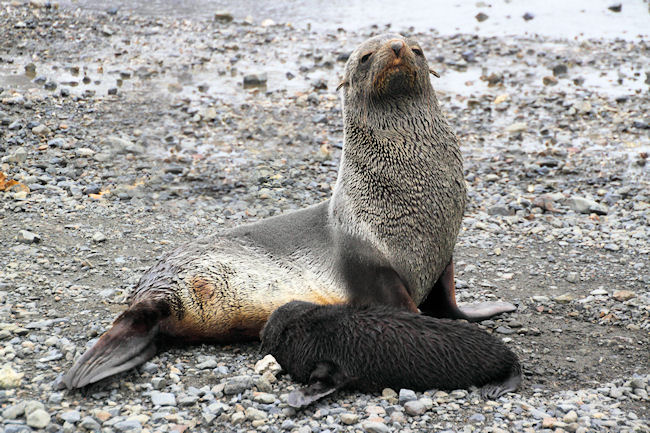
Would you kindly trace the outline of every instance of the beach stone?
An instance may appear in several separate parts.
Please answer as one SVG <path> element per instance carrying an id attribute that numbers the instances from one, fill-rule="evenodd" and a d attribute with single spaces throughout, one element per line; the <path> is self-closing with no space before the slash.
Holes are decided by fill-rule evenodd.
<path id="1" fill-rule="evenodd" d="M 417 400 L 413 401 L 409 401 L 404 404 L 404 410 L 408 415 L 413 416 L 418 416 L 423 414 L 426 412 L 426 408 L 423 403 Z"/>
<path id="2" fill-rule="evenodd" d="M 16 372 L 13 368 L 8 365 L 4 365 L 0 370 L 0 389 L 6 389 L 15 388 L 19 386 L 24 375 L 24 373 L 20 373 Z"/>
<path id="3" fill-rule="evenodd" d="M 39 235 L 30 231 L 26 230 L 20 230 L 17 237 L 18 242 L 27 244 L 31 244 L 40 242 L 41 239 Z"/>
<path id="4" fill-rule="evenodd" d="M 150 396 L 152 403 L 156 406 L 176 406 L 176 399 L 174 393 L 169 393 L 157 391 L 152 391 Z"/>
<path id="5" fill-rule="evenodd" d="M 358 423 L 359 419 L 359 415 L 351 413 L 344 413 L 340 415 L 341 423 L 342 421 L 343 424 L 350 425 Z"/>
<path id="6" fill-rule="evenodd" d="M 390 430 L 386 424 L 380 422 L 374 421 L 367 421 L 362 424 L 363 430 L 369 433 L 388 433 L 391 431 Z"/>
<path id="7" fill-rule="evenodd" d="M 411 390 L 405 389 L 401 389 L 399 392 L 399 404 L 403 404 L 409 401 L 417 400 L 417 397 L 415 392 Z"/>
<path id="8" fill-rule="evenodd" d="M 226 381 L 223 391 L 226 395 L 238 394 L 252 387 L 254 382 L 252 376 L 235 376 Z"/>
<path id="9" fill-rule="evenodd" d="M 49 423 L 51 418 L 49 414 L 43 409 L 37 409 L 26 415 L 26 421 L 28 426 L 36 428 L 45 428 Z"/>
<path id="10" fill-rule="evenodd" d="M 100 425 L 94 418 L 90 416 L 87 416 L 83 418 L 79 424 L 79 427 L 85 430 L 90 431 L 98 431 L 102 430 Z"/>
<path id="11" fill-rule="evenodd" d="M 263 374 L 267 372 L 267 371 L 274 375 L 274 376 L 281 371 L 282 368 L 273 356 L 269 354 L 260 360 L 255 363 L 254 369 L 255 373 L 259 374 Z"/>
<path id="12" fill-rule="evenodd" d="M 7 407 L 2 411 L 2 417 L 6 419 L 15 419 L 23 415 L 25 411 L 25 402 L 21 402 Z"/>
<path id="13" fill-rule="evenodd" d="M 627 290 L 618 290 L 613 293 L 612 297 L 621 302 L 626 301 L 635 297 L 637 296 L 634 292 Z"/>
<path id="14" fill-rule="evenodd" d="M 64 421 L 67 422 L 74 424 L 78 423 L 81 419 L 81 415 L 79 411 L 75 410 L 71 410 L 64 412 L 58 416 Z"/>

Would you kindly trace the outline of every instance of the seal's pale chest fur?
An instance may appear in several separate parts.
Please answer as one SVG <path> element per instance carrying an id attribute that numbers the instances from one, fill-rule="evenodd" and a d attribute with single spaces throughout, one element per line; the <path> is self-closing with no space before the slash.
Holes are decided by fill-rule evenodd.
<path id="1" fill-rule="evenodd" d="M 372 115 L 344 104 L 345 141 L 338 179 L 330 207 L 332 218 L 343 230 L 367 240 L 378 248 L 407 284 L 416 305 L 423 300 L 451 258 L 466 200 L 466 190 L 463 176 L 462 161 L 457 139 L 441 113 L 435 95 L 431 94 L 374 108 Z"/>

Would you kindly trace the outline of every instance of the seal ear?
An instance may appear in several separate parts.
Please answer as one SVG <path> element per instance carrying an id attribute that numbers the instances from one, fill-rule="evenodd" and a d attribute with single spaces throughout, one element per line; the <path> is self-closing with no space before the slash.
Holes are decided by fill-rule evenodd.
<path id="1" fill-rule="evenodd" d="M 437 78 L 440 78 L 440 76 L 435 70 L 431 69 L 429 69 L 429 72 Z"/>
<path id="2" fill-rule="evenodd" d="M 337 85 L 336 91 L 340 90 L 342 87 L 347 86 L 350 84 L 346 81 L 341 81 L 338 86 Z"/>
<path id="3" fill-rule="evenodd" d="M 344 387 L 354 381 L 355 379 L 348 376 L 340 370 L 338 366 L 330 362 L 322 361 L 317 363 L 311 373 L 308 386 L 291 392 L 287 399 L 287 403 L 292 407 L 298 409 L 305 407 L 314 402 Z"/>

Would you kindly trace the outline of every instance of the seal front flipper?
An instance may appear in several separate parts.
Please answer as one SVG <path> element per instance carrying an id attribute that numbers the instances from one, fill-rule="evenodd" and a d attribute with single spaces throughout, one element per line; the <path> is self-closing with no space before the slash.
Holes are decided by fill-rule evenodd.
<path id="1" fill-rule="evenodd" d="M 453 257 L 436 282 L 433 288 L 424 302 L 420 304 L 419 308 L 425 314 L 434 317 L 442 318 L 463 319 L 473 322 L 481 321 L 502 313 L 511 312 L 516 310 L 516 306 L 512 304 L 504 302 L 489 302 L 465 305 L 460 307 L 456 304 L 455 291 L 454 272 Z"/>
<path id="2" fill-rule="evenodd" d="M 314 402 L 346 386 L 354 381 L 354 379 L 341 372 L 339 367 L 332 363 L 322 361 L 317 363 L 310 376 L 309 385 L 298 390 L 294 390 L 288 395 L 287 402 L 291 407 L 298 409 L 305 407 Z"/>
<path id="3" fill-rule="evenodd" d="M 138 303 L 120 315 L 115 321 L 111 329 L 102 335 L 95 345 L 83 354 L 63 378 L 63 382 L 68 389 L 79 388 L 117 373 L 128 370 L 144 362 L 154 356 L 156 352 L 156 338 L 159 332 L 159 320 L 169 314 L 169 309 L 163 305 L 150 303 Z"/>

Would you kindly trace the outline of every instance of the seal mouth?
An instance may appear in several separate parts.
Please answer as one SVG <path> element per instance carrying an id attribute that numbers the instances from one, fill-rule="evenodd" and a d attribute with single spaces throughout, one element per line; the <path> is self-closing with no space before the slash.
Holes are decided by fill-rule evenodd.
<path id="1" fill-rule="evenodd" d="M 417 73 L 415 69 L 401 58 L 394 58 L 373 78 L 373 87 L 376 94 L 383 94 L 387 93 L 394 94 L 398 94 L 407 92 L 415 88 Z"/>

